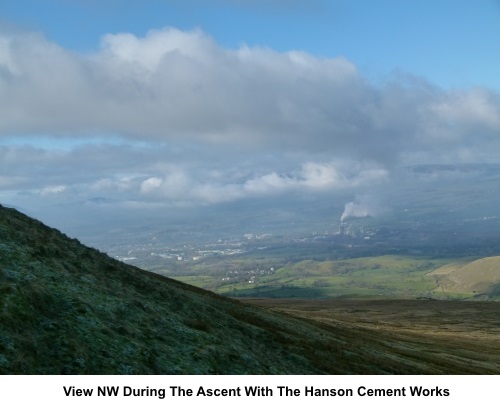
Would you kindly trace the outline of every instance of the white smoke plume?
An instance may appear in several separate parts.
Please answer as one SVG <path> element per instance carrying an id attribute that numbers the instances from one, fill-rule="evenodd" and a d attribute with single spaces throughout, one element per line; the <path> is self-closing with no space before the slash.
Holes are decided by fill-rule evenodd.
<path id="1" fill-rule="evenodd" d="M 382 204 L 372 197 L 364 196 L 360 197 L 358 196 L 354 202 L 349 202 L 345 204 L 344 211 L 341 216 L 341 222 L 343 222 L 347 219 L 351 217 L 359 217 L 357 218 L 372 216 L 372 217 L 377 216 L 382 214 L 388 210 L 388 208 L 381 205 Z"/>

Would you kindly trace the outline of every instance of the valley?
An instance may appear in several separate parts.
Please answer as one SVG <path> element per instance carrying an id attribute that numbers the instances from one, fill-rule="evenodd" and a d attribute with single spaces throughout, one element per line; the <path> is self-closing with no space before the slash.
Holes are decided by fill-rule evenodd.
<path id="1" fill-rule="evenodd" d="M 480 258 L 464 255 L 434 257 L 426 251 L 386 254 L 383 249 L 368 256 L 352 247 L 333 243 L 346 236 L 335 235 L 310 241 L 294 241 L 265 238 L 249 238 L 230 254 L 209 255 L 193 260 L 167 258 L 162 259 L 177 266 L 145 270 L 117 260 L 14 210 L 0 206 L 0 325 L 0 372 L 7 374 L 410 374 L 500 374 L 499 347 L 498 257 Z"/>
<path id="2" fill-rule="evenodd" d="M 107 252 L 117 259 L 166 276 L 224 295 L 236 297 L 301 298 L 414 298 L 494 300 L 499 299 L 500 271 L 500 260 L 496 257 L 500 251 L 489 238 L 487 242 L 472 242 L 460 249 L 451 250 L 437 238 L 421 243 L 400 231 L 388 236 L 376 229 L 354 231 L 355 226 L 366 229 L 363 220 L 357 220 L 354 225 L 350 224 L 352 234 L 346 235 L 338 231 L 331 234 L 298 238 L 282 236 L 248 234 L 228 240 L 220 240 L 209 243 L 188 244 L 171 248 L 156 240 L 150 244 L 113 246 Z"/>

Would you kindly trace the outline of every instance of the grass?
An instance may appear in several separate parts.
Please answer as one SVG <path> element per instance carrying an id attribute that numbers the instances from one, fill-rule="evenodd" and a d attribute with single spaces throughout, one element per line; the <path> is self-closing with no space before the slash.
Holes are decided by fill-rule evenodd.
<path id="1" fill-rule="evenodd" d="M 385 300 L 342 300 L 248 299 L 243 302 L 250 302 L 257 306 L 280 313 L 288 314 L 335 329 L 339 332 L 338 337 L 349 331 L 358 337 L 353 341 L 353 347 L 359 345 L 367 347 L 372 354 L 381 353 L 390 348 L 386 355 L 392 359 L 401 359 L 401 367 L 414 365 L 416 374 L 421 369 L 419 364 L 422 360 L 429 368 L 425 371 L 433 373 L 443 367 L 451 367 L 455 374 L 500 374 L 500 347 L 497 342 L 500 331 L 500 324 L 498 317 L 500 302 Z"/>
<path id="2" fill-rule="evenodd" d="M 442 291 L 445 291 L 451 294 L 474 294 L 484 297 L 488 295 L 496 298 L 500 298 L 500 256 L 482 258 L 469 262 L 456 262 L 438 269 L 431 273 Z"/>
<path id="3" fill-rule="evenodd" d="M 333 298 L 352 297 L 367 298 L 372 297 L 403 298 L 468 299 L 496 300 L 500 298 L 500 286 L 496 258 L 488 258 L 477 260 L 475 258 L 443 259 L 421 257 L 388 255 L 384 256 L 366 257 L 332 261 L 315 261 L 309 259 L 281 266 L 272 274 L 247 273 L 245 278 L 243 269 L 232 262 L 232 270 L 239 269 L 239 277 L 229 277 L 224 273 L 178 277 L 179 280 L 212 290 L 220 294 L 237 297 L 248 296 L 278 298 Z M 245 268 L 257 268 L 246 261 Z M 261 268 L 266 266 L 260 263 Z"/>
<path id="4" fill-rule="evenodd" d="M 400 327 L 412 317 L 412 307 L 426 305 L 421 301 L 394 302 L 385 309 L 397 313 L 406 304 L 409 311 L 399 317 L 359 318 L 365 309 L 358 302 L 341 316 L 332 316 L 332 300 L 307 300 L 316 304 L 314 317 L 297 306 L 300 300 L 284 301 L 284 307 L 279 308 L 279 300 L 268 306 L 244 303 L 119 262 L 13 210 L 0 207 L 0 373 L 7 374 L 421 374 L 498 373 L 497 346 L 498 330 L 488 324 L 487 313 L 493 314 L 497 326 L 498 304 L 488 302 L 478 314 L 473 303 L 462 309 L 471 313 L 463 322 L 477 321 L 476 325 L 484 335 L 471 335 L 471 339 L 460 340 L 458 332 L 450 341 L 460 319 L 450 315 L 450 307 L 444 306 L 423 313 L 441 321 L 449 329 L 433 332 L 433 325 L 420 321 L 414 325 L 427 328 L 424 340 L 420 344 L 421 332 Z M 328 277 L 346 277 L 350 273 L 369 271 L 376 262 L 346 261 L 337 274 L 325 275 L 332 270 L 331 264 L 308 262 L 318 273 L 308 280 L 283 271 L 287 285 L 278 288 L 285 295 L 323 293 L 334 286 L 321 284 L 330 281 Z M 385 264 L 394 263 L 394 270 L 418 274 L 419 270 L 410 271 L 409 263 L 395 258 L 382 258 Z M 450 354 L 453 347 L 459 353 L 460 363 Z M 367 294 L 374 292 L 368 287 L 356 286 Z M 466 368 L 467 361 L 473 362 L 473 367 Z M 301 283 L 317 283 L 309 287 Z M 372 310 L 382 312 L 373 304 Z M 297 269 L 290 265 L 290 273 Z"/>
<path id="5" fill-rule="evenodd" d="M 435 276 L 430 276 L 431 272 L 445 264 L 446 260 L 416 257 L 394 256 L 380 256 L 358 258 L 334 261 L 320 261 L 306 260 L 286 265 L 278 269 L 275 274 L 258 277 L 251 283 L 245 280 L 232 283 L 219 284 L 213 289 L 218 293 L 233 296 L 284 297 L 335 298 L 350 296 L 367 297 L 414 297 L 429 296 L 445 298 L 451 297 L 450 292 L 440 290 Z M 204 279 L 204 286 L 213 284 Z M 190 283 L 190 279 L 183 277 L 182 280 Z M 464 294 L 469 298 L 473 294 Z"/>

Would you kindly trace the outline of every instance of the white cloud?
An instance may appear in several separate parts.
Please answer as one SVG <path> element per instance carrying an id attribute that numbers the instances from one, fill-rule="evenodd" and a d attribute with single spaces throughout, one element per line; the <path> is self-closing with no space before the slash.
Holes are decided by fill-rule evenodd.
<path id="1" fill-rule="evenodd" d="M 173 168 L 167 173 L 163 175 L 156 175 L 143 180 L 140 185 L 140 192 L 158 201 L 170 202 L 175 201 L 191 201 L 203 203 L 215 203 L 238 200 L 246 198 L 266 197 L 289 193 L 304 192 L 325 192 L 343 189 L 351 189 L 369 184 L 371 185 L 385 181 L 388 175 L 388 171 L 367 165 L 354 172 L 346 164 L 306 162 L 299 170 L 283 173 L 269 172 L 257 176 L 249 174 L 238 182 L 228 176 L 226 181 L 219 176 L 214 177 L 210 175 L 206 178 L 199 172 L 191 174 L 178 168 Z"/>
<path id="2" fill-rule="evenodd" d="M 220 51 L 212 39 L 197 29 L 190 32 L 184 32 L 174 28 L 167 28 L 163 30 L 149 30 L 147 37 L 143 39 L 129 33 L 111 34 L 104 35 L 101 42 L 102 52 L 96 58 L 96 63 L 109 63 L 116 66 L 142 67 L 151 74 L 164 68 L 168 69 L 169 57 L 178 56 L 191 59 L 203 63 L 212 59 Z M 134 74 L 133 70 L 128 72 Z"/>
<path id="3" fill-rule="evenodd" d="M 321 164 L 310 162 L 307 163 L 302 166 L 302 175 L 304 184 L 311 188 L 321 189 L 343 184 L 346 180 L 345 176 L 343 176 L 333 164 Z"/>
<path id="4" fill-rule="evenodd" d="M 74 54 L 61 48 L 38 35 L 28 34 L 5 39 L 2 49 L 4 65 L 18 73 L 15 79 L 10 75 L 0 76 L 4 103 L 0 102 L 5 117 L 0 124 L 0 134 L 43 132 L 76 135 L 95 132 L 121 134 L 141 138 L 178 140 L 187 139 L 224 145 L 263 144 L 294 147 L 307 144 L 305 137 L 319 137 L 341 111 L 333 114 L 337 108 L 345 105 L 345 99 L 351 99 L 361 81 L 353 64 L 344 59 L 320 59 L 302 52 L 279 53 L 268 49 L 242 47 L 234 51 L 224 49 L 199 30 L 187 32 L 170 28 L 160 31 L 150 31 L 146 37 L 139 38 L 131 34 L 109 34 L 103 37 L 102 50 L 91 56 Z"/>
<path id="5" fill-rule="evenodd" d="M 126 176 L 118 179 L 104 178 L 96 181 L 90 185 L 89 189 L 98 192 L 106 191 L 119 192 L 123 192 L 129 190 L 133 187 L 137 180 L 133 177 L 128 177 Z"/>
<path id="6" fill-rule="evenodd" d="M 243 186 L 245 192 L 249 194 L 265 194 L 276 193 L 280 191 L 289 190 L 295 188 L 297 184 L 297 180 L 289 177 L 272 172 L 256 178 L 251 179 L 245 182 Z"/>
<path id="7" fill-rule="evenodd" d="M 155 177 L 150 177 L 142 182 L 140 187 L 142 193 L 150 193 L 155 190 L 156 190 L 161 186 L 163 182 L 161 178 Z"/>
<path id="8" fill-rule="evenodd" d="M 150 31 L 144 38 L 126 33 L 104 35 L 99 51 L 92 55 L 83 55 L 68 51 L 36 34 L 0 35 L 0 107 L 3 113 L 0 125 L 0 135 L 44 133 L 80 137 L 100 133 L 131 137 L 141 140 L 196 143 L 200 145 L 216 145 L 222 152 L 241 149 L 292 152 L 323 153 L 390 164 L 401 161 L 401 156 L 410 153 L 435 155 L 439 151 L 447 153 L 464 139 L 476 138 L 474 144 L 482 143 L 485 151 L 498 146 L 498 138 L 491 135 L 500 128 L 500 95 L 485 89 L 444 91 L 420 79 L 401 75 L 381 86 L 375 86 L 362 78 L 353 64 L 344 58 L 319 58 L 302 51 L 279 52 L 266 48 L 243 46 L 236 50 L 224 49 L 202 30 L 184 31 L 173 28 Z"/>
<path id="9" fill-rule="evenodd" d="M 58 194 L 62 193 L 67 190 L 67 187 L 63 185 L 58 185 L 54 186 L 47 186 L 40 190 L 40 194 L 41 196 L 45 196 L 53 194 Z"/>
<path id="10" fill-rule="evenodd" d="M 165 204 L 202 204 L 303 193 L 330 193 L 339 190 L 355 190 L 386 182 L 404 165 L 431 162 L 500 161 L 500 95 L 491 90 L 477 88 L 446 91 L 411 75 L 391 77 L 386 83 L 376 85 L 362 78 L 355 65 L 344 58 L 320 58 L 302 51 L 278 52 L 267 48 L 242 46 L 237 49 L 225 49 L 201 30 L 183 31 L 173 28 L 151 31 L 143 38 L 126 33 L 104 35 L 99 51 L 89 55 L 68 51 L 40 35 L 30 33 L 0 34 L 0 140 L 51 135 L 54 140 L 70 138 L 75 141 L 70 148 L 56 150 L 42 145 L 0 144 L 0 189 L 62 198 L 71 189 L 78 198 L 111 197 L 130 202 L 131 206 L 155 206 Z M 352 211 L 363 209 L 354 201 Z"/>
<path id="11" fill-rule="evenodd" d="M 492 131 L 500 131 L 500 95 L 496 95 L 485 90 L 485 89 L 476 88 L 468 91 L 455 91 L 448 93 L 444 99 L 432 106 L 438 118 L 442 120 L 444 125 L 448 126 L 456 135 L 463 135 L 463 130 L 469 130 L 473 128 Z"/>

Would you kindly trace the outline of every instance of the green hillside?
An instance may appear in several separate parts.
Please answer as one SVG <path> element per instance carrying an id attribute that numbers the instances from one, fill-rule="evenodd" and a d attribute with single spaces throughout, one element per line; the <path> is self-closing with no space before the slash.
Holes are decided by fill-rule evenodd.
<path id="1" fill-rule="evenodd" d="M 208 374 L 325 373 L 350 371 L 369 372 L 367 367 L 346 368 L 335 361 L 324 363 L 320 358 L 327 355 L 333 359 L 343 353 L 333 340 L 307 324 L 291 319 L 271 315 L 203 290 L 132 267 L 119 262 L 13 210 L 0 207 L 0 372 L 30 374 L 150 374 Z M 306 353 L 303 342 L 307 335 L 312 348 L 317 344 L 319 352 Z"/>
<path id="2" fill-rule="evenodd" d="M 0 206 L 0 374 L 444 374 L 496 373 L 499 368 L 490 362 L 492 352 L 490 346 L 481 346 L 487 353 L 469 351 L 453 356 L 441 356 L 440 345 L 449 342 L 431 341 L 405 343 L 393 335 L 389 342 L 386 332 L 336 321 L 326 322 L 309 318 L 304 319 L 243 303 L 124 264 L 82 244 L 14 210 Z"/>
<path id="3" fill-rule="evenodd" d="M 434 277 L 428 277 L 428 273 L 443 265 L 443 260 L 419 257 L 387 255 L 383 256 L 364 257 L 332 261 L 323 261 L 305 260 L 294 263 L 290 263 L 276 270 L 274 274 L 255 278 L 254 284 L 243 281 L 232 284 L 225 283 L 214 290 L 219 293 L 235 297 L 303 298 L 331 298 L 335 299 L 346 298 L 414 298 L 431 295 L 436 298 L 446 298 L 448 294 L 440 294 L 436 289 L 436 282 Z M 193 283 L 192 279 L 178 277 L 182 281 Z M 202 285 L 210 285 L 209 281 L 203 279 Z"/>
<path id="4" fill-rule="evenodd" d="M 500 256 L 493 256 L 480 259 L 467 263 L 450 264 L 438 269 L 431 273 L 436 279 L 440 290 L 448 292 L 452 292 L 474 294 L 478 296 L 484 296 L 500 298 Z"/>

